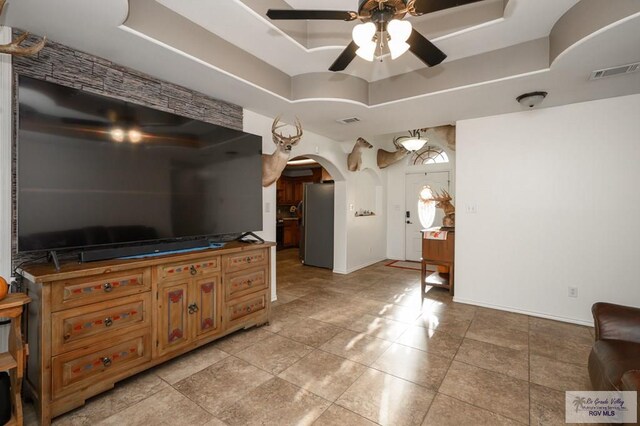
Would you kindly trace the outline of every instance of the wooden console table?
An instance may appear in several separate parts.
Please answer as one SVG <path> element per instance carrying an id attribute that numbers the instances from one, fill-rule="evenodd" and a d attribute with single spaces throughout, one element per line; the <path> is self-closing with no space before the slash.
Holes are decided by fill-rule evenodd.
<path id="1" fill-rule="evenodd" d="M 31 349 L 27 367 L 25 387 L 33 397 L 42 425 L 49 425 L 52 418 L 84 404 L 86 399 L 112 388 L 116 382 L 201 346 L 239 329 L 268 323 L 270 315 L 270 249 L 274 243 L 250 244 L 233 242 L 226 244 L 224 248 L 127 260 L 118 259 L 81 264 L 73 263 L 63 265 L 59 271 L 49 264 L 31 265 L 18 271 L 26 280 L 27 293 L 34 301 L 29 305 L 28 326 L 28 342 Z"/>
<path id="2" fill-rule="evenodd" d="M 455 230 L 448 230 L 447 239 L 443 240 L 428 239 L 424 238 L 424 233 L 428 230 L 423 230 L 422 247 L 421 272 L 421 283 L 422 297 L 424 297 L 426 286 L 441 287 L 448 289 L 452 296 L 454 292 L 454 264 L 455 242 Z M 448 267 L 449 273 L 441 273 L 435 272 L 428 275 L 426 268 L 428 264 Z"/>
<path id="3" fill-rule="evenodd" d="M 21 393 L 23 376 L 25 365 L 26 352 L 23 342 L 21 328 L 23 307 L 32 300 L 23 293 L 10 293 L 5 298 L 0 301 L 0 318 L 11 318 L 10 332 L 8 344 L 9 352 L 0 353 L 0 371 L 9 371 L 11 389 L 12 417 L 6 425 L 16 425 L 21 426 L 23 423 L 23 417 Z"/>

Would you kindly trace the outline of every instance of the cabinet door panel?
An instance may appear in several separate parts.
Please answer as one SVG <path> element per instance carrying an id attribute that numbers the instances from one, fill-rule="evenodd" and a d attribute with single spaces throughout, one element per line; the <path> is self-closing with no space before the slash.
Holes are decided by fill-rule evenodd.
<path id="1" fill-rule="evenodd" d="M 194 280 L 193 293 L 193 298 L 198 308 L 197 312 L 194 313 L 195 321 L 195 332 L 196 338 L 207 336 L 215 334 L 221 330 L 220 295 L 220 276 L 217 274 L 210 277 Z"/>
<path id="2" fill-rule="evenodd" d="M 159 354 L 164 354 L 178 348 L 190 342 L 190 329 L 189 324 L 188 301 L 189 281 L 182 281 L 178 282 L 160 283 L 158 290 L 158 348 Z"/>

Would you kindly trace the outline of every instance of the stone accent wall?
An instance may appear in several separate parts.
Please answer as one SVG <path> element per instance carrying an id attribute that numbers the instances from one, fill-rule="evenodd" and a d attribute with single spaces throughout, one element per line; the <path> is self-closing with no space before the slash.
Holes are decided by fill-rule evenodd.
<path id="1" fill-rule="evenodd" d="M 48 41 L 45 47 L 36 55 L 29 57 L 13 57 L 14 85 L 13 129 L 12 200 L 12 250 L 14 267 L 22 262 L 33 260 L 43 257 L 43 253 L 17 254 L 16 193 L 16 148 L 18 100 L 16 87 L 18 75 L 23 75 L 94 93 L 119 99 L 186 117 L 239 130 L 243 128 L 243 111 L 242 107 L 212 98 L 200 93 L 153 77 L 55 42 Z M 22 45 L 34 44 L 39 38 L 31 36 Z M 13 37 L 22 34 L 20 30 L 13 30 Z M 75 257 L 78 253 L 68 253 L 69 256 Z"/>

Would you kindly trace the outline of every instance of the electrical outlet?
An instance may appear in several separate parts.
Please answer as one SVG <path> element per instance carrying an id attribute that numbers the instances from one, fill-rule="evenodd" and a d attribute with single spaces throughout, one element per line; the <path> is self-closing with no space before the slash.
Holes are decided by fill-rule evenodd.
<path id="1" fill-rule="evenodd" d="M 578 288 L 576 287 L 569 286 L 568 289 L 568 296 L 572 298 L 577 298 L 578 296 Z"/>
<path id="2" fill-rule="evenodd" d="M 319 154 L 319 150 L 320 151 L 318 146 L 316 146 L 315 149 L 315 153 L 318 154 Z"/>
<path id="3" fill-rule="evenodd" d="M 471 214 L 475 214 L 478 212 L 478 208 L 477 204 L 465 204 L 465 209 L 466 213 Z"/>
<path id="4" fill-rule="evenodd" d="M 271 204 L 270 202 L 266 202 L 265 205 L 265 213 L 270 213 L 271 209 Z"/>

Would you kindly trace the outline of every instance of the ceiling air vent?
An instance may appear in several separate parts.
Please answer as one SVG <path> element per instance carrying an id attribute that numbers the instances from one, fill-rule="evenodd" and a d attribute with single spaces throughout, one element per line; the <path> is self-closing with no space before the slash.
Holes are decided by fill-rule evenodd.
<path id="1" fill-rule="evenodd" d="M 617 75 L 626 74 L 632 73 L 640 70 L 640 62 L 634 63 L 610 68 L 593 71 L 590 76 L 590 80 L 594 80 L 602 78 L 609 77 Z"/>
<path id="2" fill-rule="evenodd" d="M 351 124 L 356 123 L 361 121 L 359 118 L 355 117 L 350 117 L 352 118 L 347 118 L 335 120 L 338 122 L 342 124 Z"/>

